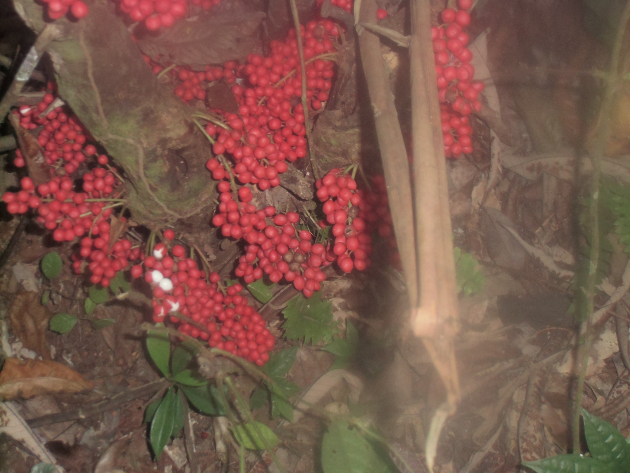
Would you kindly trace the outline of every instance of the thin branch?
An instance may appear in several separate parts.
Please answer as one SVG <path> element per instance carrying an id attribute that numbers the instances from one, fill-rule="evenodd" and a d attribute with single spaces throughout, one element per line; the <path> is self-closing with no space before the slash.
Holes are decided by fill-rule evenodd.
<path id="1" fill-rule="evenodd" d="M 590 192 L 591 200 L 590 208 L 591 242 L 591 249 L 588 278 L 585 287 L 581 287 L 586 297 L 586 318 L 582 323 L 580 327 L 577 351 L 577 362 L 579 366 L 579 375 L 575 390 L 572 422 L 573 454 L 580 454 L 580 419 L 584 385 L 588 362 L 588 353 L 591 341 L 591 328 L 594 305 L 595 290 L 599 257 L 599 193 L 601 170 L 601 163 L 610 133 L 610 123 L 612 108 L 617 86 L 621 79 L 620 60 L 625 29 L 630 18 L 630 0 L 626 4 L 620 22 L 612 52 L 610 73 L 607 77 L 606 89 L 599 115 L 599 126 L 597 139 L 590 159 L 593 167 L 593 174 Z"/>
<path id="2" fill-rule="evenodd" d="M 48 46 L 61 35 L 59 28 L 56 24 L 50 23 L 41 32 L 22 63 L 19 68 L 11 85 L 0 102 L 0 122 L 3 121 L 10 108 L 17 100 L 24 86 L 31 76 Z"/>

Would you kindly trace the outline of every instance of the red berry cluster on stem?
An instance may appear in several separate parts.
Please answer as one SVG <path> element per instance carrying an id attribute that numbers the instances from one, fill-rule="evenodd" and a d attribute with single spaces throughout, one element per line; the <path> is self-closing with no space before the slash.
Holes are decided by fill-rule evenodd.
<path id="1" fill-rule="evenodd" d="M 220 202 L 217 214 L 213 217 L 212 224 L 220 228 L 223 236 L 247 241 L 245 254 L 240 257 L 235 273 L 248 284 L 260 279 L 266 274 L 273 283 L 283 280 L 293 283 L 294 287 L 308 297 L 321 288 L 320 283 L 327 278 L 321 268 L 335 260 L 334 256 L 320 243 L 313 243 L 313 235 L 306 229 L 298 230 L 300 218 L 296 212 L 278 213 L 272 205 L 260 210 L 250 203 L 252 196 L 250 188 L 242 187 L 238 190 L 240 205 L 232 199 L 229 183 L 224 181 L 219 184 Z"/>
<path id="2" fill-rule="evenodd" d="M 241 293 L 244 288 L 238 283 L 225 289 L 220 284 L 220 276 L 215 272 L 207 274 L 199 269 L 195 260 L 186 257 L 186 249 L 180 245 L 174 245 L 170 251 L 163 243 L 155 246 L 153 255 L 146 257 L 143 264 L 132 267 L 132 277 L 139 277 L 144 273 L 144 279 L 152 286 L 153 296 L 153 321 L 160 324 L 168 317 L 170 321 L 178 325 L 178 331 L 208 342 L 209 346 L 224 350 L 262 366 L 269 358 L 268 352 L 272 350 L 275 344 L 275 338 L 265 326 L 265 322 Z M 180 313 L 195 322 L 194 325 L 181 319 Z M 169 232 L 170 238 L 175 235 Z"/>
<path id="3" fill-rule="evenodd" d="M 359 211 L 363 198 L 357 190 L 357 183 L 352 177 L 345 175 L 340 169 L 332 169 L 322 179 L 316 181 L 318 199 L 323 203 L 323 210 L 326 215 L 326 222 L 324 223 L 332 226 L 331 232 L 334 237 L 332 251 L 340 268 L 346 273 L 351 272 L 353 268 L 361 271 L 367 268 L 370 264 L 369 254 L 371 253 L 371 237 L 366 231 L 366 223 L 359 215 Z"/>
<path id="4" fill-rule="evenodd" d="M 239 105 L 239 114 L 224 114 L 225 127 L 210 123 L 204 129 L 214 141 L 213 151 L 216 156 L 223 155 L 224 159 L 211 158 L 206 165 L 215 180 L 227 179 L 231 173 L 242 184 L 257 184 L 261 190 L 280 185 L 279 174 L 286 172 L 289 163 L 306 156 L 306 140 L 305 117 L 301 102 L 295 104 L 302 95 L 302 78 L 295 30 L 291 30 L 286 42 L 272 41 L 270 55 L 264 58 L 254 54 L 249 55 L 246 65 L 238 67 L 235 74 L 246 78 L 249 86 L 235 85 L 232 89 Z M 335 51 L 333 40 L 338 33 L 337 25 L 327 20 L 309 22 L 302 31 L 306 64 L 307 99 L 311 109 L 319 110 L 327 100 L 333 75 L 334 62 L 330 58 Z M 224 75 L 230 70 L 225 67 Z"/>
<path id="5" fill-rule="evenodd" d="M 463 29 L 470 24 L 470 15 L 467 10 L 471 7 L 471 0 L 459 0 L 459 11 L 447 8 L 442 11 L 441 16 L 443 23 L 440 27 L 432 27 L 432 37 L 438 89 L 438 95 L 440 103 L 444 149 L 446 157 L 458 157 L 463 153 L 472 153 L 472 143 L 471 139 L 472 129 L 469 125 L 469 116 L 473 111 L 479 111 L 482 105 L 478 98 L 479 93 L 485 88 L 483 82 L 474 81 L 474 68 L 470 63 L 472 56 L 471 51 L 466 47 L 469 41 L 469 37 Z"/>

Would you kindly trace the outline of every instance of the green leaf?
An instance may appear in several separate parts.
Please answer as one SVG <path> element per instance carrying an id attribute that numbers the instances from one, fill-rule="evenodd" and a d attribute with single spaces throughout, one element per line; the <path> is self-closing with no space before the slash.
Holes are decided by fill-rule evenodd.
<path id="1" fill-rule="evenodd" d="M 466 296 L 481 291 L 484 281 L 483 273 L 477 269 L 478 263 L 471 253 L 462 253 L 460 248 L 456 247 L 454 250 L 454 255 L 456 266 L 457 292 L 459 293 L 463 291 Z"/>
<path id="2" fill-rule="evenodd" d="M 39 463 L 31 468 L 30 473 L 55 473 L 58 471 L 54 465 L 53 464 L 45 463 Z"/>
<path id="3" fill-rule="evenodd" d="M 165 377 L 170 377 L 169 367 L 170 351 L 170 343 L 168 335 L 164 332 L 148 331 L 146 342 L 147 348 L 152 360 Z"/>
<path id="4" fill-rule="evenodd" d="M 271 429 L 264 424 L 257 422 L 251 423 L 251 422 L 244 425 L 237 425 L 230 428 L 237 442 L 249 450 L 262 450 L 268 448 L 273 448 L 278 445 L 279 439 Z"/>
<path id="5" fill-rule="evenodd" d="M 46 305 L 48 302 L 50 298 L 50 290 L 47 290 L 43 292 L 41 299 L 41 305 Z"/>
<path id="6" fill-rule="evenodd" d="M 225 287 L 229 287 L 238 283 L 239 282 L 238 279 L 226 279 L 225 282 Z"/>
<path id="7" fill-rule="evenodd" d="M 44 275 L 49 279 L 53 279 L 60 275 L 63 267 L 63 263 L 61 258 L 58 253 L 53 251 L 44 256 L 41 261 L 41 268 Z"/>
<path id="8" fill-rule="evenodd" d="M 177 393 L 176 398 L 174 402 L 174 420 L 172 433 L 172 437 L 177 437 L 183 428 L 185 421 L 185 416 L 186 408 L 184 399 L 182 393 Z"/>
<path id="9" fill-rule="evenodd" d="M 87 297 L 85 300 L 84 304 L 84 308 L 87 315 L 91 315 L 94 311 L 97 306 L 97 305 L 91 298 Z"/>
<path id="10" fill-rule="evenodd" d="M 335 327 L 332 321 L 333 316 L 332 311 L 332 305 L 327 301 L 321 301 L 321 291 L 317 291 L 311 298 L 307 299 L 301 294 L 290 300 L 283 312 L 284 317 L 287 319 L 283 326 L 285 333 L 285 337 L 290 340 L 302 340 L 306 343 L 316 344 L 321 340 L 332 335 Z"/>
<path id="11" fill-rule="evenodd" d="M 175 413 L 175 402 L 176 396 L 174 388 L 170 387 L 157 409 L 151 423 L 150 432 L 150 438 L 151 446 L 154 452 L 155 456 L 159 459 L 164 447 L 171 436 L 173 430 Z"/>
<path id="12" fill-rule="evenodd" d="M 196 410 L 204 414 L 212 416 L 223 416 L 227 415 L 227 411 L 221 401 L 218 390 L 215 386 L 210 386 L 209 385 L 196 387 L 182 386 L 180 388 L 183 392 L 188 400 Z"/>
<path id="13" fill-rule="evenodd" d="M 345 422 L 338 422 L 331 425 L 324 436 L 322 444 L 322 468 L 324 473 L 393 473 L 397 471 L 389 459 L 382 454 L 355 429 Z"/>
<path id="14" fill-rule="evenodd" d="M 262 371 L 270 377 L 275 380 L 286 375 L 293 365 L 297 351 L 297 347 L 292 347 L 280 351 L 271 353 L 267 362 L 262 368 Z"/>
<path id="15" fill-rule="evenodd" d="M 196 387 L 200 386 L 204 386 L 208 384 L 208 380 L 204 378 L 197 377 L 192 370 L 185 370 L 178 373 L 171 378 L 172 381 L 183 385 Z"/>
<path id="16" fill-rule="evenodd" d="M 88 288 L 89 297 L 94 303 L 99 304 L 107 302 L 109 299 L 109 294 L 107 288 L 103 287 L 99 288 L 95 285 L 93 285 Z"/>
<path id="17" fill-rule="evenodd" d="M 115 277 L 110 280 L 110 288 L 112 292 L 116 295 L 119 293 L 125 293 L 130 291 L 131 285 L 127 280 L 124 271 L 118 271 L 115 276 Z"/>
<path id="18" fill-rule="evenodd" d="M 250 398 L 250 409 L 252 410 L 262 408 L 265 404 L 269 402 L 270 393 L 267 389 L 259 386 L 254 389 Z"/>
<path id="19" fill-rule="evenodd" d="M 64 334 L 69 332 L 74 327 L 78 320 L 78 318 L 72 315 L 65 313 L 61 313 L 53 316 L 50 321 L 50 330 L 56 332 L 60 334 Z"/>
<path id="20" fill-rule="evenodd" d="M 613 471 L 603 463 L 591 457 L 584 457 L 572 454 L 566 454 L 531 462 L 524 462 L 523 465 L 533 470 L 537 473 L 618 473 L 620 470 Z"/>
<path id="21" fill-rule="evenodd" d="M 613 471 L 623 471 L 624 467 L 630 470 L 630 446 L 627 445 L 626 440 L 617 428 L 604 420 L 597 417 L 582 408 L 582 413 L 584 421 L 585 437 L 592 457 L 605 464 Z"/>
<path id="22" fill-rule="evenodd" d="M 337 357 L 330 369 L 330 370 L 346 368 L 350 363 L 358 350 L 359 342 L 358 332 L 350 320 L 347 320 L 346 327 L 346 335 L 345 339 L 336 340 L 321 348 Z"/>
<path id="23" fill-rule="evenodd" d="M 162 401 L 162 399 L 157 399 L 150 404 L 146 407 L 144 415 L 143 422 L 148 424 L 152 421 L 156 411 Z"/>
<path id="24" fill-rule="evenodd" d="M 184 341 L 177 346 L 173 352 L 171 360 L 171 367 L 172 373 L 176 374 L 182 371 L 187 368 L 194 357 L 197 353 L 197 349 L 192 343 L 188 341 Z"/>
<path id="25" fill-rule="evenodd" d="M 271 402 L 272 418 L 283 417 L 290 422 L 293 422 L 293 405 L 288 399 L 295 394 L 300 391 L 300 388 L 295 384 L 282 379 L 276 381 L 274 385 L 271 388 Z"/>
<path id="26" fill-rule="evenodd" d="M 100 330 L 115 323 L 116 319 L 111 318 L 107 318 L 105 319 L 94 319 L 90 320 L 90 322 L 94 330 Z"/>
<path id="27" fill-rule="evenodd" d="M 270 301 L 273 296 L 270 286 L 266 285 L 262 279 L 259 279 L 250 284 L 246 285 L 248 289 L 255 298 L 262 303 L 266 303 Z"/>

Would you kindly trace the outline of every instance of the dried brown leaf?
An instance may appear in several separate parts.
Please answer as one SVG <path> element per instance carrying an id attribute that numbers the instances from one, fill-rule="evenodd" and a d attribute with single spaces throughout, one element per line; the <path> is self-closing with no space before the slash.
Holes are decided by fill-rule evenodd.
<path id="1" fill-rule="evenodd" d="M 50 360 L 21 360 L 14 358 L 8 358 L 5 362 L 3 369 L 0 373 L 0 398 L 7 400 L 18 398 L 28 399 L 35 396 L 54 393 L 73 393 L 91 389 L 94 384 L 85 380 L 80 374 L 64 365 Z"/>
<path id="2" fill-rule="evenodd" d="M 496 209 L 483 207 L 482 214 L 481 227 L 488 250 L 489 255 L 496 264 L 503 267 L 515 270 L 519 270 L 523 268 L 525 261 L 526 253 L 520 244 L 509 231 L 507 228 L 513 228 L 514 225 L 508 217 Z"/>
<path id="3" fill-rule="evenodd" d="M 209 64 L 220 64 L 232 60 L 244 61 L 249 53 L 255 50 L 260 50 L 260 41 L 256 34 L 260 23 L 265 16 L 263 12 L 228 12 L 218 15 L 203 15 L 194 20 L 180 21 L 156 36 L 148 36 L 136 41 L 142 52 L 153 58 L 159 57 L 163 61 L 189 66 L 196 69 L 203 68 Z"/>
<path id="4" fill-rule="evenodd" d="M 49 349 L 46 339 L 46 334 L 51 314 L 40 302 L 40 297 L 38 293 L 34 292 L 25 292 L 17 295 L 9 312 L 9 317 L 13 333 L 20 339 L 26 348 L 36 352 L 46 359 L 50 359 Z"/>

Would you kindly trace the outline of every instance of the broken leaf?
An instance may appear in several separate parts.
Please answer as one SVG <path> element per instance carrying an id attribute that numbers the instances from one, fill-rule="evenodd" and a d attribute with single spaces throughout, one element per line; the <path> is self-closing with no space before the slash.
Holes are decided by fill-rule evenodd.
<path id="1" fill-rule="evenodd" d="M 481 227 L 486 245 L 490 256 L 496 265 L 506 268 L 516 270 L 521 270 L 525 264 L 526 253 L 521 245 L 505 227 L 514 228 L 512 221 L 500 211 L 492 208 L 483 207 L 482 212 Z"/>
<path id="2" fill-rule="evenodd" d="M 47 360 L 32 360 L 24 361 L 9 357 L 5 362 L 3 369 L 0 373 L 0 397 L 6 400 L 17 398 L 27 399 L 35 396 L 54 393 L 72 393 L 92 389 L 92 383 L 86 380 L 77 372 L 62 364 Z"/>
<path id="3" fill-rule="evenodd" d="M 9 317 L 13 333 L 20 339 L 26 348 L 36 352 L 46 359 L 50 359 L 50 355 L 46 339 L 46 333 L 51 315 L 47 308 L 41 305 L 39 294 L 34 292 L 25 292 L 17 295 L 13 303 L 9 312 Z"/>

